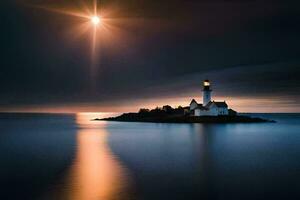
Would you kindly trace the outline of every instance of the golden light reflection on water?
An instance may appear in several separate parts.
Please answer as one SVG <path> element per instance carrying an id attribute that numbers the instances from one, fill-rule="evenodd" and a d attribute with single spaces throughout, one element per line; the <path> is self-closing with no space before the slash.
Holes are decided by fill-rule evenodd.
<path id="1" fill-rule="evenodd" d="M 76 115 L 76 122 L 79 127 L 79 130 L 77 136 L 77 152 L 74 161 L 69 170 L 65 179 L 62 184 L 61 188 L 63 188 L 59 193 L 55 195 L 55 199 L 78 200 L 102 200 L 129 199 L 129 187 L 130 183 L 127 171 L 113 154 L 108 145 L 107 141 L 109 133 L 105 130 L 106 122 L 97 122 L 89 120 L 96 114 L 79 114 Z"/>

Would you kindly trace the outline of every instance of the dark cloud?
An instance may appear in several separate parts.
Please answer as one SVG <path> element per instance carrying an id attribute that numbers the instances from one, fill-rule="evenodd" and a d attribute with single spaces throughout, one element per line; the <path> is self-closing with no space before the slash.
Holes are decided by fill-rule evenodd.
<path id="1" fill-rule="evenodd" d="M 176 0 L 163 2 L 146 0 L 101 1 L 104 9 L 111 9 L 113 18 L 122 19 L 116 25 L 119 31 L 118 37 L 114 43 L 105 43 L 101 46 L 98 69 L 91 77 L 89 37 L 84 36 L 79 39 L 74 39 L 75 34 L 69 28 L 79 23 L 76 19 L 32 7 L 32 5 L 47 5 L 64 8 L 80 8 L 79 1 L 8 1 L 1 1 L 0 14 L 1 29 L 0 36 L 1 45 L 0 50 L 0 109 L 16 105 L 32 105 L 87 102 L 113 102 L 117 100 L 124 102 L 137 98 L 157 98 L 165 96 L 187 95 L 198 89 L 200 83 L 203 78 L 213 79 L 219 95 L 245 96 L 251 98 L 262 96 L 285 96 L 297 101 L 300 82 L 299 60 L 300 30 L 298 25 L 300 21 L 299 3 L 292 1 L 223 1 L 219 0 L 209 1 L 191 1 Z"/>

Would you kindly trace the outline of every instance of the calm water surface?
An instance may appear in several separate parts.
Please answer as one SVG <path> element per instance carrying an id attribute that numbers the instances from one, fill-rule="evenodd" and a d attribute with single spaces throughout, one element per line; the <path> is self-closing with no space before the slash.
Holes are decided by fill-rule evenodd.
<path id="1" fill-rule="evenodd" d="M 300 114 L 257 114 L 266 118 L 277 120 L 277 123 L 234 124 L 169 124 L 147 123 L 105 122 L 90 121 L 91 118 L 101 117 L 101 114 L 86 114 L 82 113 L 73 115 L 53 114 L 0 114 L 0 199 L 52 199 L 75 200 L 117 200 L 216 199 L 300 199 Z"/>

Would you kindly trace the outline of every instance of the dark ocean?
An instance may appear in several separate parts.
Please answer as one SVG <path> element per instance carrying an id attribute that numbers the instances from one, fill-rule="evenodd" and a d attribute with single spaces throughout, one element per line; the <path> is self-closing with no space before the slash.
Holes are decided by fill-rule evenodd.
<path id="1" fill-rule="evenodd" d="M 171 124 L 112 122 L 89 121 L 93 118 L 105 116 L 97 113 L 75 114 L 4 114 L 0 115 L 0 199 L 15 199 L 19 200 L 34 199 L 91 200 L 174 200 L 181 199 L 190 200 L 207 199 L 228 200 L 281 199 L 300 199 L 300 114 L 254 114 L 265 118 L 276 120 L 278 123 L 226 124 Z"/>

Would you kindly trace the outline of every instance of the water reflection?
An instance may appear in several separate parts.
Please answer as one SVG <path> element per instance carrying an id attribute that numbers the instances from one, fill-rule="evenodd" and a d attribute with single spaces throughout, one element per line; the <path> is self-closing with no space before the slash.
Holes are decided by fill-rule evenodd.
<path id="1" fill-rule="evenodd" d="M 83 200 L 106 199 L 104 200 L 123 199 L 129 199 L 128 193 L 129 185 L 129 178 L 126 170 L 112 153 L 107 143 L 108 133 L 105 128 L 106 124 L 97 122 L 90 121 L 92 115 L 82 114 L 76 114 L 76 122 L 79 127 L 77 138 L 77 152 L 74 161 L 67 174 L 61 186 L 62 190 L 57 193 L 54 198 L 57 199 Z"/>

